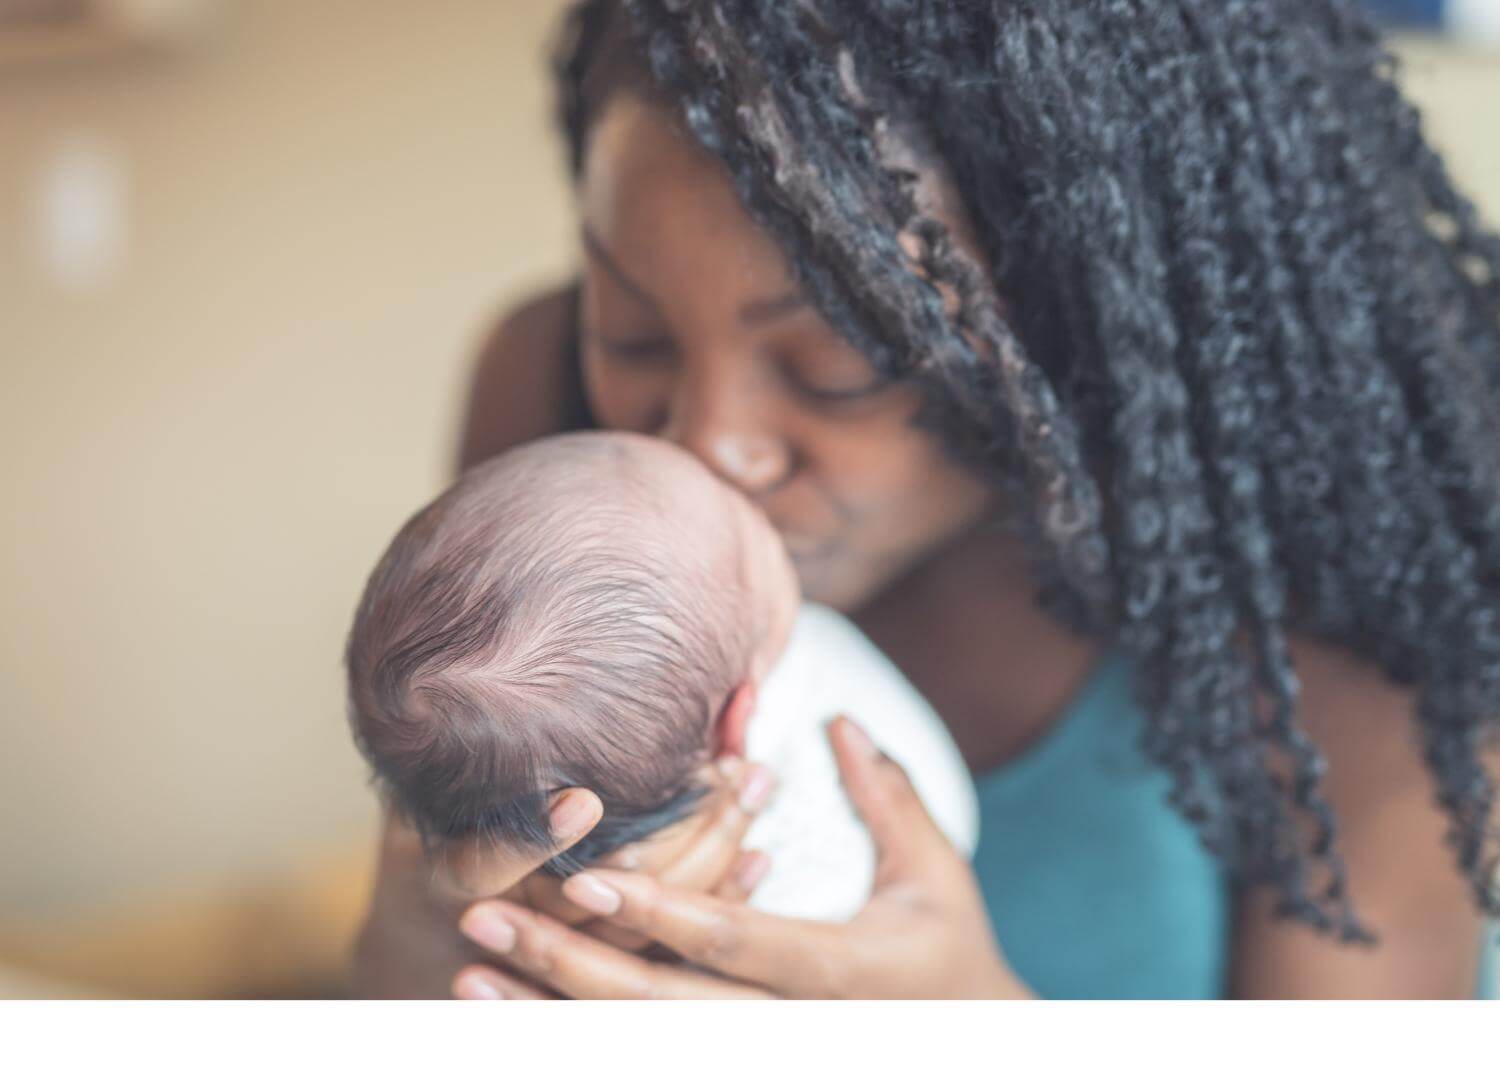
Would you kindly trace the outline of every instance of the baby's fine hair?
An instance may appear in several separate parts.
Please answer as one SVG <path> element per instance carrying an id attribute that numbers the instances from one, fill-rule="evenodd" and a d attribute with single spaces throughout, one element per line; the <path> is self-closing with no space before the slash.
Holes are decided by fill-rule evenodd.
<path id="1" fill-rule="evenodd" d="M 723 546 L 704 546 L 700 533 L 687 534 L 642 451 L 668 449 L 621 435 L 590 433 L 541 440 L 476 466 L 402 528 L 370 577 L 355 618 L 346 653 L 351 728 L 389 802 L 416 827 L 429 850 L 475 836 L 505 844 L 552 848 L 547 811 L 551 793 L 568 786 L 586 786 L 601 797 L 604 816 L 584 841 L 551 859 L 544 869 L 560 877 L 684 817 L 704 792 L 694 774 L 708 758 L 714 719 L 748 669 L 752 649 L 732 528 L 725 522 Z"/>

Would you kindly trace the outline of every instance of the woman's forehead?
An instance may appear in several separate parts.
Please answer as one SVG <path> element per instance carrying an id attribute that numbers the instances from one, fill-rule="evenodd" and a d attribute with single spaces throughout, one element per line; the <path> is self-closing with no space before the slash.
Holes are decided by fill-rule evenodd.
<path id="1" fill-rule="evenodd" d="M 761 301 L 776 301 L 797 288 L 782 248 L 748 213 L 724 163 L 696 142 L 668 101 L 621 90 L 602 108 L 592 129 L 580 186 L 580 208 L 585 229 L 617 263 L 625 263 L 635 274 L 689 281 L 688 292 L 701 294 L 710 285 Z M 920 126 L 912 122 L 883 123 L 879 142 L 886 166 L 916 175 L 913 192 L 919 214 L 939 221 L 967 254 L 982 264 L 988 259 L 952 174 Z"/>
<path id="2" fill-rule="evenodd" d="M 580 186 L 580 211 L 591 257 L 657 304 L 680 303 L 686 294 L 700 298 L 708 291 L 731 293 L 737 306 L 749 299 L 775 301 L 794 288 L 786 260 L 770 235 L 757 225 L 742 204 L 725 167 L 693 141 L 667 109 L 623 93 L 603 112 L 593 133 Z"/>

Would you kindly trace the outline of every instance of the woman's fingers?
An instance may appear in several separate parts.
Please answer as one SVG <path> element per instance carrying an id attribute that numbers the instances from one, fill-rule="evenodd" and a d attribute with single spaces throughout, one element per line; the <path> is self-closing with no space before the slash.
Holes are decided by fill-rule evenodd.
<path id="1" fill-rule="evenodd" d="M 467 839 L 446 849 L 444 857 L 444 871 L 456 885 L 460 894 L 470 898 L 477 896 L 493 896 L 514 888 L 554 855 L 573 846 L 592 830 L 603 814 L 602 804 L 596 794 L 586 788 L 572 787 L 557 792 L 551 800 L 548 814 L 549 830 L 556 843 L 551 847 L 524 847 L 478 838 Z"/>
<path id="2" fill-rule="evenodd" d="M 461 1000 L 538 1000 L 555 998 L 555 994 L 487 965 L 470 965 L 459 972 L 453 981 L 451 989 L 454 997 Z"/>
<path id="3" fill-rule="evenodd" d="M 811 993 L 830 997 L 842 991 L 841 974 L 849 967 L 848 956 L 839 943 L 840 929 L 817 923 L 767 915 L 736 902 L 665 886 L 650 876 L 621 872 L 585 871 L 566 880 L 562 891 L 574 902 L 619 925 L 641 933 L 696 965 L 785 994 Z"/>
<path id="4" fill-rule="evenodd" d="M 646 948 L 652 944 L 650 939 L 631 931 L 619 927 L 606 920 L 594 918 L 579 926 L 580 930 L 617 948 L 629 952 L 637 952 Z"/>
<path id="5" fill-rule="evenodd" d="M 769 769 L 761 765 L 730 759 L 721 762 L 728 777 L 730 792 L 724 794 L 723 802 L 707 826 L 701 830 L 684 852 L 660 871 L 659 876 L 665 884 L 688 889 L 709 890 L 721 882 L 739 857 L 741 843 L 754 819 L 768 804 L 774 789 L 774 778 Z"/>
<path id="6" fill-rule="evenodd" d="M 728 901 L 742 903 L 748 901 L 769 869 L 772 859 L 766 854 L 757 850 L 742 851 L 729 872 L 712 892 L 715 897 Z"/>
<path id="7" fill-rule="evenodd" d="M 582 999 L 698 999 L 767 997 L 763 990 L 720 979 L 686 968 L 650 962 L 571 928 L 551 918 L 510 903 L 493 901 L 476 904 L 464 916 L 459 925 L 471 940 L 497 954 L 534 979 L 566 996 Z M 465 969 L 468 978 L 481 969 Z"/>
<path id="8" fill-rule="evenodd" d="M 576 924 L 582 930 L 622 950 L 639 951 L 653 944 L 653 939 L 617 925 L 606 918 L 594 917 L 594 913 L 566 899 L 558 885 L 549 888 L 549 903 L 544 906 L 532 903 L 557 920 L 569 922 L 578 917 L 590 917 L 586 923 Z M 735 903 L 744 903 L 748 900 L 769 869 L 771 858 L 759 850 L 739 851 L 731 867 L 711 892 L 716 898 Z M 554 910 L 551 903 L 553 895 L 566 906 L 566 911 Z"/>
<path id="9" fill-rule="evenodd" d="M 538 872 L 529 876 L 517 889 L 521 896 L 507 896 L 506 898 L 550 915 L 569 925 L 582 925 L 592 918 L 592 914 L 569 902 L 561 893 L 561 879 L 549 874 Z"/>
<path id="10" fill-rule="evenodd" d="M 933 820 L 901 767 L 878 751 L 864 730 L 846 716 L 840 716 L 829 724 L 828 733 L 846 793 L 874 841 L 878 858 L 877 886 L 898 877 L 926 873 L 938 860 L 953 856 L 952 845 Z"/>
<path id="11" fill-rule="evenodd" d="M 598 866 L 611 870 L 651 869 L 668 885 L 695 890 L 715 890 L 727 899 L 745 901 L 764 870 L 764 864 L 753 862 L 747 873 L 740 844 L 756 815 L 768 801 L 774 783 L 767 768 L 727 756 L 715 764 L 716 806 L 705 824 L 676 855 L 663 857 L 660 863 L 651 860 L 651 853 L 638 845 L 627 845 L 602 858 Z M 509 897 L 626 950 L 639 950 L 651 944 L 649 939 L 599 919 L 562 895 L 558 878 L 534 872 L 517 887 L 518 896 Z"/>

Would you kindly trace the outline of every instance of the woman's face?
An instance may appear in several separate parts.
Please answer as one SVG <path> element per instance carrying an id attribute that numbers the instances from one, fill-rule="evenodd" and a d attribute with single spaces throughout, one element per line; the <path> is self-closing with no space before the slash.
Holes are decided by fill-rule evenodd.
<path id="1" fill-rule="evenodd" d="M 920 404 L 915 387 L 887 382 L 801 297 L 778 247 L 746 214 L 721 163 L 700 149 L 662 108 L 629 93 L 616 93 L 593 126 L 580 189 L 586 264 L 580 327 L 585 388 L 594 414 L 603 426 L 663 436 L 686 448 L 757 503 L 783 537 L 808 598 L 847 610 L 859 606 L 927 554 L 974 523 L 992 504 L 992 494 L 979 479 L 947 458 L 938 440 L 911 424 Z"/>

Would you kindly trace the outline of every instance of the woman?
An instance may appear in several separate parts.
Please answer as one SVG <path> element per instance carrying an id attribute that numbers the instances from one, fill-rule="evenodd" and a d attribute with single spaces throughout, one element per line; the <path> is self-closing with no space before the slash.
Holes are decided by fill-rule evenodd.
<path id="1" fill-rule="evenodd" d="M 528 438 L 592 423 L 660 434 L 683 445 L 756 500 L 787 539 L 809 597 L 847 610 L 941 711 L 978 780 L 984 833 L 971 870 L 935 832 L 901 775 L 845 721 L 831 733 L 847 788 L 878 842 L 883 864 L 870 906 L 844 927 L 771 920 L 739 904 L 765 861 L 735 855 L 750 809 L 730 806 L 696 848 L 658 879 L 606 868 L 546 887 L 519 858 L 496 881 L 514 896 L 468 909 L 431 894 L 411 837 L 394 817 L 359 960 L 362 989 L 393 994 L 452 986 L 462 996 L 1471 996 L 1482 967 L 1484 912 L 1497 910 L 1490 824 L 1500 672 L 1500 497 L 1495 379 L 1500 370 L 1500 252 L 1426 144 L 1372 31 L 1345 0 L 1058 0 L 951 4 L 636 0 L 592 0 L 575 10 L 559 70 L 577 174 L 585 267 L 580 287 L 534 301 L 503 324 L 483 359 L 465 440 L 466 464 Z M 579 786 L 558 795 L 553 832 L 567 845 L 598 820 L 598 798 Z M 668 946 L 707 974 L 639 955 L 647 940 Z M 452 976 L 478 945 L 494 957 Z"/>

